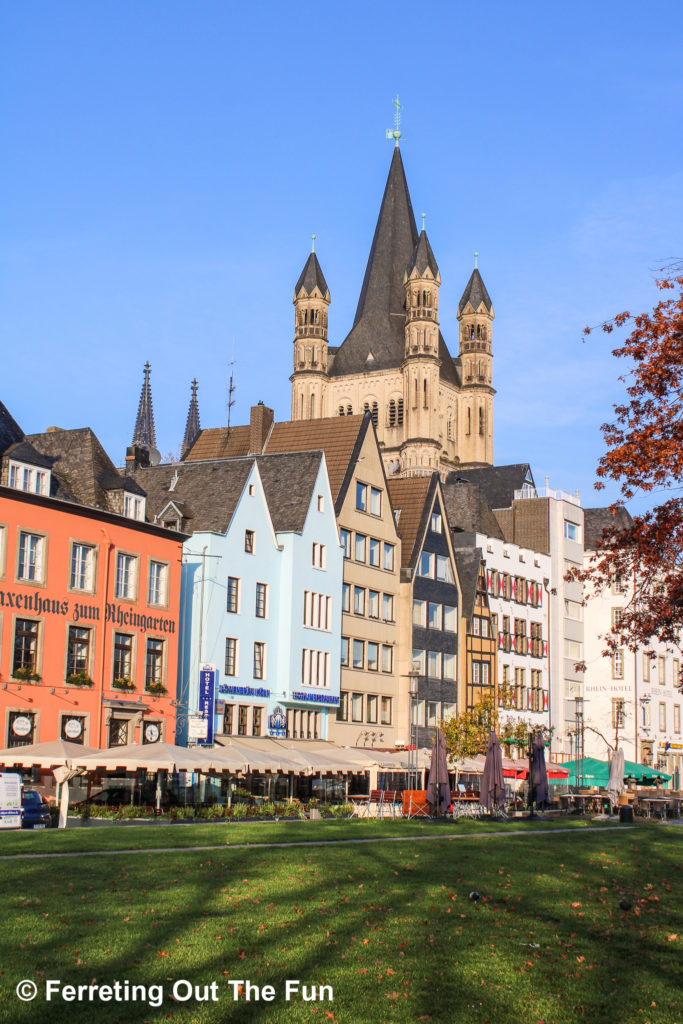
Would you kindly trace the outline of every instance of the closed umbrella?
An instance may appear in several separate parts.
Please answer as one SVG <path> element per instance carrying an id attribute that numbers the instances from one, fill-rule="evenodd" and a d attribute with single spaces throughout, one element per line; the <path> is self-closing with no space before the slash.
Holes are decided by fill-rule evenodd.
<path id="1" fill-rule="evenodd" d="M 498 737 L 495 732 L 491 732 L 488 740 L 480 791 L 480 801 L 487 811 L 491 812 L 503 804 L 505 800 L 505 787 L 502 763 L 502 753 Z"/>
<path id="2" fill-rule="evenodd" d="M 532 766 L 531 767 L 532 773 L 531 784 L 533 788 L 533 798 L 537 807 L 544 807 L 548 802 L 549 795 L 548 788 L 548 778 L 545 759 L 545 744 L 542 736 L 539 732 L 535 738 L 533 750 Z"/>
<path id="3" fill-rule="evenodd" d="M 434 807 L 436 811 L 446 815 L 451 802 L 451 795 L 448 774 L 448 769 L 445 738 L 441 730 L 437 728 L 432 753 L 427 789 L 427 802 Z"/>
<path id="4" fill-rule="evenodd" d="M 618 802 L 619 795 L 624 792 L 625 787 L 624 780 L 624 752 L 622 748 L 618 748 L 614 753 L 609 764 L 609 778 L 606 790 L 613 811 L 614 807 Z"/>

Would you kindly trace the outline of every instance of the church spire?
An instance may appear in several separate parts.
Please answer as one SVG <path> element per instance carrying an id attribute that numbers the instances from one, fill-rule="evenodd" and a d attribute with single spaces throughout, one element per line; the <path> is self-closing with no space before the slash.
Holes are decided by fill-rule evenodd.
<path id="1" fill-rule="evenodd" d="M 195 377 L 191 384 L 191 397 L 184 436 L 181 451 L 181 458 L 184 458 L 185 454 L 192 446 L 201 431 L 199 409 L 197 398 L 198 383 Z"/>
<path id="2" fill-rule="evenodd" d="M 133 445 L 151 450 L 156 449 L 156 440 L 150 380 L 151 368 L 149 361 L 144 364 L 144 378 L 138 410 L 132 441 Z"/>

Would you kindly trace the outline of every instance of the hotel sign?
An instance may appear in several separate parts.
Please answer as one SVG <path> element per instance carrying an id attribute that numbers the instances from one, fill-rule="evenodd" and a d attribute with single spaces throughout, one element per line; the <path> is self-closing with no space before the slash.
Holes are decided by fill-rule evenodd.
<path id="1" fill-rule="evenodd" d="M 205 745 L 213 744 L 214 740 L 215 687 L 215 669 L 213 664 L 203 664 L 200 669 L 199 678 L 199 714 L 207 723 L 206 737 L 198 738 L 198 743 Z"/>

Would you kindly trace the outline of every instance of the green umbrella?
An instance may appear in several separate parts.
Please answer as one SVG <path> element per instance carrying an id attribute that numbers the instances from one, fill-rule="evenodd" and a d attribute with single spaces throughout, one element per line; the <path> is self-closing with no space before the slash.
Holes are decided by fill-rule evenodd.
<path id="1" fill-rule="evenodd" d="M 589 757 L 581 759 L 562 763 L 562 767 L 570 770 L 568 782 L 569 786 L 576 786 L 578 774 L 582 775 L 584 784 L 594 787 L 606 788 L 609 778 L 609 765 L 607 761 L 602 761 Z M 649 783 L 661 780 L 669 781 L 672 776 L 644 765 L 628 761 L 624 761 L 624 779 L 641 783 Z"/>

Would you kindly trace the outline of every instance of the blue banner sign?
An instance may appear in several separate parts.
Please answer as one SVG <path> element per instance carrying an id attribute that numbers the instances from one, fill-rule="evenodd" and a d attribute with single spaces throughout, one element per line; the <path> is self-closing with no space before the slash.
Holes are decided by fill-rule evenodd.
<path id="1" fill-rule="evenodd" d="M 212 745 L 214 741 L 215 686 L 215 673 L 214 666 L 206 664 L 201 667 L 199 675 L 199 703 L 198 707 L 199 713 L 207 722 L 207 731 L 206 738 L 197 739 L 197 743 L 203 745 Z"/>
<path id="2" fill-rule="evenodd" d="M 337 696 L 311 692 L 298 691 L 292 693 L 292 698 L 295 700 L 336 705 L 340 705 L 340 698 Z"/>
<path id="3" fill-rule="evenodd" d="M 220 684 L 218 688 L 219 693 L 225 695 L 234 695 L 255 697 L 264 698 L 269 698 L 271 693 L 270 689 L 264 688 L 258 688 L 247 686 L 232 685 Z"/>

